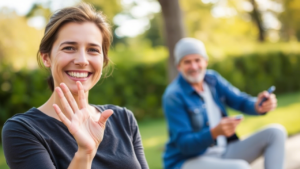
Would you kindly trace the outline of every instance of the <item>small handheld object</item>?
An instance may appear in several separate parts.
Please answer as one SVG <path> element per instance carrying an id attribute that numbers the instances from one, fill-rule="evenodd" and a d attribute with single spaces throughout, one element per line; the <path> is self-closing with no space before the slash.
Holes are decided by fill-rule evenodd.
<path id="1" fill-rule="evenodd" d="M 244 116 L 242 115 L 237 115 L 233 117 L 237 120 L 239 120 L 243 119 Z"/>
<path id="2" fill-rule="evenodd" d="M 276 86 L 271 86 L 268 90 L 267 92 L 270 94 L 274 92 L 276 88 L 274 87 Z M 264 102 L 268 99 L 267 98 L 263 98 L 259 104 L 259 106 L 262 106 L 263 102 Z"/>

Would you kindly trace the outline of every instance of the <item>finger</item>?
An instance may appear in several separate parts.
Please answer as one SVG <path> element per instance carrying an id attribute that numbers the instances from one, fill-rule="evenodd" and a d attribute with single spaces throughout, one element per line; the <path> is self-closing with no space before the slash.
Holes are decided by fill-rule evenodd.
<path id="1" fill-rule="evenodd" d="M 263 107 L 262 106 L 262 111 L 267 111 L 265 110 L 269 111 L 274 109 L 278 106 L 277 105 L 276 103 L 268 105 L 267 105 Z"/>
<path id="2" fill-rule="evenodd" d="M 241 120 L 239 119 L 234 118 L 236 117 L 228 117 L 228 119 L 227 123 L 231 125 L 232 125 L 238 122 L 239 121 Z"/>
<path id="3" fill-rule="evenodd" d="M 271 105 L 273 106 L 264 107 L 260 108 L 262 109 L 259 111 L 264 113 L 272 110 L 276 108 L 276 106 L 275 105 Z"/>
<path id="4" fill-rule="evenodd" d="M 266 91 L 263 92 L 261 97 L 268 98 L 269 98 L 270 94 Z"/>
<path id="5" fill-rule="evenodd" d="M 240 119 L 236 121 L 234 128 L 236 129 L 237 126 L 241 123 L 242 119 Z"/>
<path id="6" fill-rule="evenodd" d="M 261 107 L 264 109 L 266 107 L 271 107 L 269 106 L 276 104 L 271 102 L 270 102 L 267 102 L 263 103 Z"/>
<path id="7" fill-rule="evenodd" d="M 230 128 L 234 128 L 238 125 L 236 124 L 240 122 L 235 120 L 231 123 Z"/>
<path id="8" fill-rule="evenodd" d="M 229 123 L 228 123 L 222 126 L 222 128 L 225 132 L 225 130 L 230 130 L 235 127 L 235 123 L 233 122 Z"/>
<path id="9" fill-rule="evenodd" d="M 271 95 L 270 93 L 270 98 L 273 98 L 277 100 L 276 95 L 272 93 Z"/>
<path id="10" fill-rule="evenodd" d="M 262 104 L 262 107 L 270 105 L 277 104 L 277 100 L 269 100 L 265 102 Z"/>
<path id="11" fill-rule="evenodd" d="M 228 121 L 232 121 L 235 120 L 235 117 L 233 117 L 229 116 L 228 118 L 227 116 Z"/>
<path id="12" fill-rule="evenodd" d="M 105 127 L 105 125 L 108 118 L 113 114 L 113 110 L 109 109 L 107 110 L 106 110 L 103 112 L 102 112 L 98 122 L 99 126 L 100 124 L 104 129 Z"/>
<path id="13" fill-rule="evenodd" d="M 277 99 L 275 94 L 271 94 L 269 98 L 269 101 L 273 103 L 277 103 Z"/>
<path id="14" fill-rule="evenodd" d="M 269 93 L 265 91 L 263 92 L 258 95 L 256 104 L 258 105 L 265 99 L 264 103 L 268 98 L 269 97 Z"/>
<path id="15" fill-rule="evenodd" d="M 275 96 L 270 96 L 270 97 L 267 101 L 263 103 L 261 107 L 264 108 L 265 107 L 269 107 L 273 105 L 277 105 L 277 99 L 273 97 Z"/>
<path id="16" fill-rule="evenodd" d="M 276 105 L 271 105 L 269 106 L 263 107 L 262 111 L 267 112 L 275 109 L 276 107 Z"/>
<path id="17" fill-rule="evenodd" d="M 63 91 L 65 96 L 67 99 L 67 100 L 73 111 L 73 112 L 77 112 L 79 110 L 78 107 L 78 106 L 72 94 L 69 89 L 66 85 L 65 83 L 61 83 L 60 85 L 62 90 Z"/>
<path id="18" fill-rule="evenodd" d="M 53 103 L 53 107 L 60 120 L 64 123 L 63 124 L 67 126 L 68 129 L 69 127 L 69 126 L 71 123 L 69 119 L 64 115 L 58 105 L 54 104 Z"/>
<path id="19" fill-rule="evenodd" d="M 224 117 L 221 119 L 221 123 L 225 123 L 224 124 L 228 123 L 232 120 L 231 117 Z"/>
<path id="20" fill-rule="evenodd" d="M 59 97 L 61 103 L 62 109 L 63 107 L 64 112 L 67 116 L 67 117 L 71 118 L 74 113 L 65 97 L 60 87 L 56 87 L 55 90 Z"/>
<path id="21" fill-rule="evenodd" d="M 264 91 L 260 93 L 259 92 L 258 99 L 262 100 L 261 99 L 265 97 L 268 98 L 269 97 L 269 93 L 266 91 Z"/>
<path id="22" fill-rule="evenodd" d="M 241 121 L 241 119 L 232 119 L 232 121 L 227 125 L 230 130 L 232 130 L 232 129 L 236 128 L 236 127 Z"/>
<path id="23" fill-rule="evenodd" d="M 79 109 L 87 108 L 87 104 L 85 98 L 86 100 L 84 90 L 82 85 L 80 81 L 77 81 L 76 83 L 78 90 L 78 103 Z"/>
<path id="24" fill-rule="evenodd" d="M 270 94 L 272 95 L 269 95 L 268 99 L 264 102 L 277 102 L 276 96 L 274 94 Z"/>

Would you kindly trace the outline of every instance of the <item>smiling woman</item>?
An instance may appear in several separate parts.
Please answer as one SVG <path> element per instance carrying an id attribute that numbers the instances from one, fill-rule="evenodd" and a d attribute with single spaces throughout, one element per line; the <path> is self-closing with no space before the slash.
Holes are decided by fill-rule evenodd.
<path id="1" fill-rule="evenodd" d="M 104 67 L 108 64 L 109 60 L 107 55 L 111 40 L 111 35 L 109 27 L 102 14 L 95 12 L 91 6 L 83 3 L 76 7 L 65 8 L 60 10 L 53 15 L 46 27 L 45 34 L 41 42 L 38 54 L 38 62 L 46 67 L 50 69 L 51 75 L 48 81 L 49 86 L 53 93 L 46 103 L 37 108 L 32 108 L 23 114 L 19 114 L 7 120 L 3 128 L 2 135 L 4 151 L 7 163 L 11 169 L 18 168 L 26 169 L 37 168 L 49 169 L 60 168 L 78 168 L 82 169 L 86 168 L 100 168 L 129 169 L 148 168 L 137 123 L 131 111 L 114 105 L 95 105 L 89 104 L 88 99 L 89 90 L 99 81 Z"/>

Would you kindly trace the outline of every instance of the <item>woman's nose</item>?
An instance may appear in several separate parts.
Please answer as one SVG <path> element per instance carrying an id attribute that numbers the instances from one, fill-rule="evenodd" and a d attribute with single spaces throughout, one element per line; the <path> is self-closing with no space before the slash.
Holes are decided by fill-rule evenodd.
<path id="1" fill-rule="evenodd" d="M 88 65 L 89 63 L 87 57 L 87 55 L 85 51 L 80 51 L 76 57 L 74 61 L 74 64 L 77 65 L 78 65 L 83 67 Z"/>

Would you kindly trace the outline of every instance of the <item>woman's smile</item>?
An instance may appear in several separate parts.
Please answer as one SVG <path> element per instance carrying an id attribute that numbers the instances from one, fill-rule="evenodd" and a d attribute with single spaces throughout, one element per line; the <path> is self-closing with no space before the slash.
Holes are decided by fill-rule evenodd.
<path id="1" fill-rule="evenodd" d="M 92 73 L 93 72 L 78 70 L 70 70 L 72 71 L 68 70 L 70 71 L 66 71 L 66 73 L 70 79 L 76 81 L 80 81 L 82 82 L 87 80 L 91 77 Z"/>

